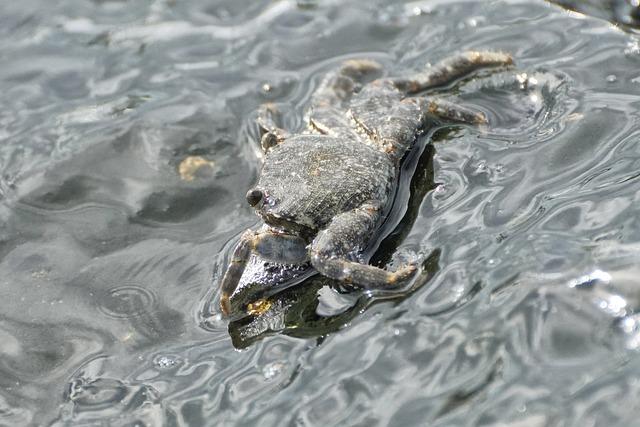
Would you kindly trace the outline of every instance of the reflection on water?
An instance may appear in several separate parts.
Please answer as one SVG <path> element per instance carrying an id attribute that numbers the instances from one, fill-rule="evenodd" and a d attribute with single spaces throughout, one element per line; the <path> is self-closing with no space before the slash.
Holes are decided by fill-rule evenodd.
<path id="1" fill-rule="evenodd" d="M 0 5 L 0 167 L 0 425 L 435 425 L 635 425 L 639 392 L 637 259 L 640 230 L 638 204 L 640 53 L 631 2 L 600 2 L 592 14 L 629 25 L 622 31 L 606 21 L 576 14 L 544 1 L 280 1 L 152 2 L 23 0 Z M 253 120 L 261 103 L 276 102 L 287 128 L 299 129 L 308 100 L 323 74 L 347 58 L 374 58 L 395 76 L 464 49 L 495 49 L 513 53 L 518 70 L 466 81 L 446 93 L 487 114 L 491 125 L 480 129 L 461 127 L 440 130 L 419 160 L 401 225 L 384 241 L 373 262 L 386 264 L 394 251 L 431 254 L 420 285 L 398 298 L 342 289 L 317 275 L 251 307 L 249 315 L 228 322 L 216 311 L 217 279 L 240 232 L 259 223 L 243 197 L 257 176 L 260 158 Z"/>

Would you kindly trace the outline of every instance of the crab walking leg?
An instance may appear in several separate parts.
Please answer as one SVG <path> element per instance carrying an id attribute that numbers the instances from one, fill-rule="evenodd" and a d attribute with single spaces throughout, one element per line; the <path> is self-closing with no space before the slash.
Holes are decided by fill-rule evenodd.
<path id="1" fill-rule="evenodd" d="M 300 264 L 308 261 L 307 246 L 307 242 L 301 237 L 294 235 L 267 230 L 256 233 L 251 243 L 251 250 L 262 258 L 268 261 L 276 262 L 286 264 Z"/>
<path id="2" fill-rule="evenodd" d="M 380 71 L 382 66 L 374 61 L 363 59 L 352 59 L 342 63 L 340 68 L 327 74 L 312 97 L 307 119 L 309 131 L 317 133 L 340 137 L 357 138 L 357 133 L 351 127 L 349 119 L 345 113 L 352 97 L 362 86 L 367 77 Z"/>
<path id="3" fill-rule="evenodd" d="M 381 102 L 373 103 L 364 102 L 356 104 L 350 112 L 352 119 L 369 138 L 370 142 L 384 152 L 396 162 L 400 162 L 406 152 L 415 141 L 415 130 L 427 126 L 429 119 L 437 118 L 446 123 L 482 124 L 487 122 L 486 117 L 480 112 L 438 98 L 420 97 L 398 98 L 394 107 L 388 108 L 384 120 L 379 120 L 381 113 L 378 109 L 378 106 L 391 99 L 393 95 L 386 86 L 380 86 Z"/>
<path id="4" fill-rule="evenodd" d="M 380 206 L 376 203 L 368 203 L 356 209 L 341 214 L 334 218 L 327 228 L 318 234 L 311 247 L 311 265 L 323 275 L 347 283 L 352 283 L 367 288 L 388 288 L 400 285 L 412 276 L 416 269 L 415 265 L 408 265 L 396 271 L 392 272 L 373 266 L 353 261 L 349 256 L 354 247 L 354 242 L 360 243 L 360 248 L 368 242 L 371 234 L 376 228 L 380 219 Z"/>
<path id="5" fill-rule="evenodd" d="M 483 68 L 513 65 L 513 58 L 507 54 L 499 52 L 483 51 L 469 51 L 444 59 L 423 72 L 403 78 L 395 78 L 391 80 L 398 89 L 408 94 L 412 94 L 436 87 L 448 84 L 464 76 Z"/>
<path id="6" fill-rule="evenodd" d="M 306 241 L 300 237 L 292 235 L 277 233 L 267 230 L 256 232 L 247 229 L 242 235 L 234 250 L 230 263 L 221 283 L 221 296 L 220 303 L 221 309 L 226 316 L 230 313 L 230 298 L 235 290 L 246 267 L 247 262 L 252 252 L 258 254 L 264 259 L 281 263 L 298 264 L 307 261 Z"/>
<path id="7" fill-rule="evenodd" d="M 221 290 L 220 305 L 222 312 L 227 316 L 230 312 L 230 296 L 233 294 L 246 267 L 247 262 L 251 254 L 251 243 L 255 235 L 252 230 L 246 230 L 242 235 L 234 250 L 233 254 L 220 286 Z"/>
<path id="8" fill-rule="evenodd" d="M 430 116 L 434 116 L 446 123 L 487 124 L 487 117 L 481 112 L 442 99 L 423 97 L 417 98 L 407 98 L 402 101 L 404 103 L 416 103 L 424 121 Z"/>
<path id="9" fill-rule="evenodd" d="M 380 72 L 382 68 L 380 64 L 374 61 L 366 59 L 351 59 L 343 62 L 339 68 L 331 72 L 326 75 L 313 95 L 311 101 L 312 108 L 321 108 L 324 106 L 343 106 L 351 97 L 363 82 L 366 77 L 372 74 Z"/>

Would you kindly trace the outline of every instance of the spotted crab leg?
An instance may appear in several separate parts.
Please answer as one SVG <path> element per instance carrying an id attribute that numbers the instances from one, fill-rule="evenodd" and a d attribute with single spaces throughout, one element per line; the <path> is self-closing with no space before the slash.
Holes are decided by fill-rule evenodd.
<path id="1" fill-rule="evenodd" d="M 351 123 L 345 113 L 349 106 L 349 102 L 354 94 L 370 76 L 380 72 L 382 68 L 378 62 L 365 59 L 352 59 L 343 62 L 339 68 L 327 74 L 313 95 L 307 119 L 310 132 L 336 136 L 357 137 L 351 128 Z"/>
<path id="2" fill-rule="evenodd" d="M 326 229 L 320 232 L 311 245 L 311 265 L 323 275 L 347 283 L 352 283 L 369 289 L 382 288 L 392 288 L 404 284 L 414 273 L 417 268 L 413 265 L 408 265 L 396 271 L 389 271 L 370 265 L 355 261 L 353 254 L 354 242 L 364 245 L 369 240 L 371 233 L 375 231 L 381 217 L 379 203 L 371 202 L 351 211 L 346 212 L 335 217 Z"/>
<path id="3" fill-rule="evenodd" d="M 264 230 L 256 232 L 247 229 L 241 236 L 234 250 L 229 265 L 221 283 L 221 292 L 220 305 L 222 312 L 226 315 L 231 314 L 230 299 L 236 289 L 252 253 L 259 254 L 263 259 L 276 261 L 281 263 L 300 264 L 307 260 L 306 241 L 298 236 L 275 232 L 271 230 Z"/>
<path id="4" fill-rule="evenodd" d="M 408 94 L 414 94 L 429 89 L 449 84 L 464 76 L 484 68 L 506 66 L 514 64 L 511 56 L 507 54 L 499 52 L 483 51 L 468 51 L 445 59 L 424 71 L 407 77 L 390 79 L 397 88 L 401 91 Z"/>
<path id="5" fill-rule="evenodd" d="M 402 101 L 404 103 L 413 103 L 417 105 L 424 121 L 429 117 L 435 117 L 446 123 L 464 123 L 473 125 L 476 124 L 487 124 L 487 117 L 482 113 L 446 100 L 436 98 L 424 97 L 407 98 Z"/>

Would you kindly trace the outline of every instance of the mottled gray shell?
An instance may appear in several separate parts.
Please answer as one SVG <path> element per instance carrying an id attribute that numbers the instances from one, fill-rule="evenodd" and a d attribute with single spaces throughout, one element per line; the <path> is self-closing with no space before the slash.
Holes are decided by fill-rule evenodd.
<path id="1" fill-rule="evenodd" d="M 393 192 L 392 186 L 395 181 L 395 165 L 385 153 L 370 145 L 346 138 L 338 138 L 322 135 L 299 135 L 289 139 L 269 152 L 258 182 L 255 188 L 262 191 L 263 197 L 260 206 L 256 206 L 258 212 L 268 225 L 281 226 L 290 231 L 302 228 L 311 231 L 322 228 L 337 215 L 355 208 L 368 201 L 375 201 L 385 205 Z"/>

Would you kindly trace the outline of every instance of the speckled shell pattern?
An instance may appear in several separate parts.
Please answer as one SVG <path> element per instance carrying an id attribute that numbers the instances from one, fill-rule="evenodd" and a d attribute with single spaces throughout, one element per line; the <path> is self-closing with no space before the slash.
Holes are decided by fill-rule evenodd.
<path id="1" fill-rule="evenodd" d="M 269 152 L 257 185 L 265 194 L 264 204 L 258 211 L 269 223 L 269 216 L 279 217 L 315 229 L 321 229 L 337 215 L 355 208 L 368 201 L 376 201 L 385 205 L 392 195 L 396 174 L 396 164 L 390 157 L 372 145 L 364 144 L 359 139 L 339 138 L 323 135 L 308 134 L 292 137 Z"/>

